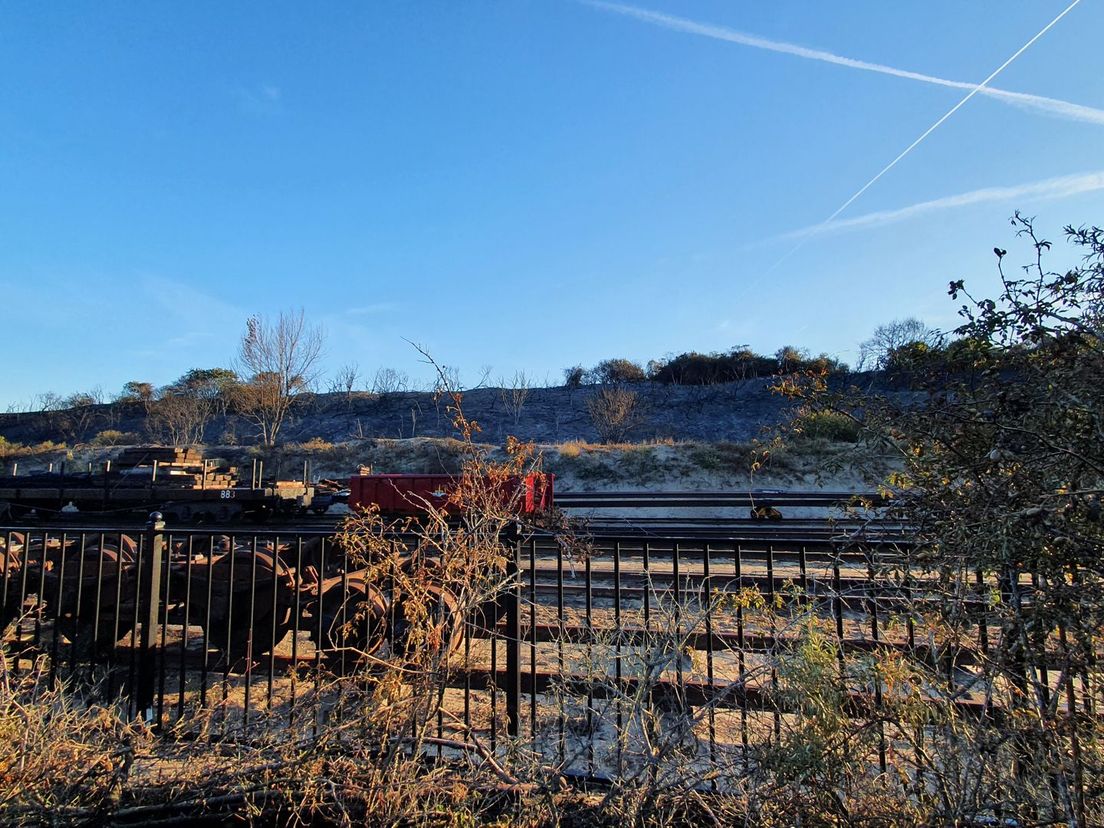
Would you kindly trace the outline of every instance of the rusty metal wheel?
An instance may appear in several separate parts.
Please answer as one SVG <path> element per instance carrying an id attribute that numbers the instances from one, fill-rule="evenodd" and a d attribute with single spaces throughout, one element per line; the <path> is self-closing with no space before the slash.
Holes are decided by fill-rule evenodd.
<path id="1" fill-rule="evenodd" d="M 449 589 L 439 584 L 432 584 L 425 587 L 424 593 L 416 599 L 402 594 L 395 596 L 391 609 L 389 642 L 393 653 L 406 658 L 413 658 L 416 652 L 427 652 L 433 655 L 443 652 L 448 655 L 457 652 L 463 644 L 464 623 L 458 599 Z"/>
<path id="2" fill-rule="evenodd" d="M 368 582 L 365 572 L 355 572 L 345 576 L 337 576 L 326 579 L 320 585 L 320 598 L 310 607 L 311 617 L 308 623 L 308 634 L 311 640 L 330 662 L 343 655 L 357 663 L 378 650 L 386 639 L 388 606 L 384 593 Z"/>
<path id="3" fill-rule="evenodd" d="M 18 533 L 11 533 L 9 546 L 9 538 L 0 533 L 0 636 L 1 638 L 9 623 L 17 617 L 22 603 L 20 576 L 22 568 L 22 555 L 23 537 Z"/>
<path id="4" fill-rule="evenodd" d="M 117 642 L 129 635 L 134 628 L 134 604 L 136 596 L 136 563 L 137 545 L 124 535 L 122 542 L 116 541 L 84 548 L 68 547 L 50 567 L 44 582 L 46 603 L 57 613 L 56 631 L 69 640 L 78 658 L 99 655 L 111 650 Z"/>
<path id="5" fill-rule="evenodd" d="M 208 647 L 222 651 L 229 661 L 235 663 L 247 658 L 254 659 L 275 649 L 293 626 L 292 611 L 295 592 L 291 570 L 276 556 L 269 552 L 254 552 L 248 548 L 240 547 L 232 551 L 218 555 L 206 565 L 192 565 L 193 601 L 188 613 L 190 622 L 205 626 Z M 208 605 L 208 587 L 210 587 L 210 601 Z"/>

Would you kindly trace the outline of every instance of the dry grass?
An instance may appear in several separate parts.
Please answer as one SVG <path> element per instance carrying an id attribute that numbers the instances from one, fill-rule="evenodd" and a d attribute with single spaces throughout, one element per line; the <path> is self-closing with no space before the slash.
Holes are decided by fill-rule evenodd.
<path id="1" fill-rule="evenodd" d="M 850 479 L 860 486 L 876 485 L 894 467 L 890 458 L 878 455 L 866 447 L 806 436 L 800 440 L 783 440 L 736 442 L 668 441 L 619 444 L 594 444 L 577 440 L 549 447 L 546 462 L 548 470 L 585 488 L 587 484 L 632 487 L 661 485 L 673 488 L 720 488 L 728 486 L 785 486 L 803 488 L 817 485 L 820 478 Z"/>
<path id="2" fill-rule="evenodd" d="M 0 435 L 0 460 L 23 458 L 50 458 L 66 450 L 66 444 L 62 442 L 46 441 L 32 445 L 25 445 L 17 443 L 10 443 Z"/>

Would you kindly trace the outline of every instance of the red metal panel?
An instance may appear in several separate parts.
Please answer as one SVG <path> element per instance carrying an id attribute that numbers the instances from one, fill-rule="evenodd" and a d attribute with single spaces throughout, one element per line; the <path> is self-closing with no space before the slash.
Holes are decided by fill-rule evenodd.
<path id="1" fill-rule="evenodd" d="M 382 512 L 392 514 L 412 514 L 424 511 L 427 503 L 436 508 L 443 507 L 456 481 L 452 475 L 373 474 L 353 476 L 350 480 L 349 506 L 355 508 L 365 508 L 374 503 Z M 552 508 L 554 475 L 548 474 L 530 474 L 523 478 L 512 478 L 507 485 L 509 490 L 502 493 L 505 499 L 515 492 L 520 495 L 518 511 L 528 514 Z"/>
<path id="2" fill-rule="evenodd" d="M 349 506 L 364 508 L 375 503 L 382 512 L 404 514 L 424 511 L 426 502 L 437 508 L 443 506 L 453 482 L 451 475 L 375 474 L 354 476 L 350 480 Z"/>

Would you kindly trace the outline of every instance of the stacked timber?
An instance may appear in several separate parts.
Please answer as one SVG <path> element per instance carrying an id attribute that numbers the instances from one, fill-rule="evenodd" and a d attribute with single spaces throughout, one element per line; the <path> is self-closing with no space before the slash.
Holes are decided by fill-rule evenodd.
<path id="1" fill-rule="evenodd" d="M 122 451 L 115 461 L 120 468 L 130 468 L 142 466 L 149 466 L 156 462 L 160 465 L 179 466 L 189 466 L 202 465 L 203 461 L 202 452 L 194 448 L 183 448 L 156 446 L 139 446 L 128 448 Z"/>
<path id="2" fill-rule="evenodd" d="M 200 451 L 192 448 L 156 447 L 135 447 L 124 450 L 114 462 L 122 474 L 129 476 L 155 476 L 159 485 L 171 488 L 192 489 L 224 489 L 236 487 L 239 483 L 237 467 L 217 468 L 212 466 L 209 461 L 204 459 Z"/>

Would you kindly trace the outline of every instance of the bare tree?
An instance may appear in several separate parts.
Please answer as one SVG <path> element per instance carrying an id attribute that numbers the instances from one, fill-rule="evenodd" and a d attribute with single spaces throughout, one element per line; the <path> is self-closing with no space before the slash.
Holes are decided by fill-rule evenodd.
<path id="1" fill-rule="evenodd" d="M 148 429 L 152 437 L 177 447 L 184 447 L 202 443 L 207 425 L 216 407 L 216 399 L 173 386 L 169 386 L 159 390 L 155 399 L 148 402 Z"/>
<path id="2" fill-rule="evenodd" d="M 435 393 L 447 393 L 451 391 L 457 391 L 461 389 L 460 376 L 460 369 L 456 366 L 442 365 L 438 367 L 438 375 L 431 386 L 431 390 Z"/>
<path id="3" fill-rule="evenodd" d="M 623 442 L 631 430 L 641 423 L 639 395 L 634 390 L 620 386 L 602 386 L 597 389 L 593 395 L 586 400 L 588 412 L 601 440 L 608 443 Z"/>
<path id="4" fill-rule="evenodd" d="M 531 392 L 532 383 L 523 371 L 516 371 L 512 379 L 508 381 L 504 378 L 499 379 L 500 384 L 499 395 L 505 409 L 511 415 L 514 425 L 518 424 L 522 410 Z"/>
<path id="5" fill-rule="evenodd" d="M 324 333 L 321 326 L 306 324 L 303 311 L 282 312 L 274 322 L 260 316 L 249 317 L 239 348 L 239 357 L 243 374 L 249 378 L 242 386 L 240 403 L 242 414 L 256 425 L 263 444 L 271 446 L 275 444 L 278 434 L 298 396 L 308 389 L 317 376 L 324 343 Z"/>
<path id="6" fill-rule="evenodd" d="M 338 370 L 330 384 L 330 391 L 333 393 L 344 393 L 347 400 L 351 399 L 353 394 L 354 389 L 360 377 L 359 366 L 356 362 L 345 364 Z"/>
<path id="7" fill-rule="evenodd" d="M 857 366 L 859 370 L 881 370 L 886 368 L 892 359 L 894 352 L 906 345 L 921 343 L 930 347 L 939 343 L 939 333 L 918 319 L 910 317 L 902 320 L 895 320 L 877 327 L 871 337 L 860 344 L 859 358 Z"/>
<path id="8" fill-rule="evenodd" d="M 52 391 L 48 391 L 35 395 L 31 403 L 31 410 L 45 412 L 58 411 L 65 407 L 65 399 L 58 393 Z"/>
<path id="9" fill-rule="evenodd" d="M 409 378 L 406 373 L 390 368 L 381 368 L 376 371 L 370 390 L 378 394 L 398 393 L 409 389 Z"/>

